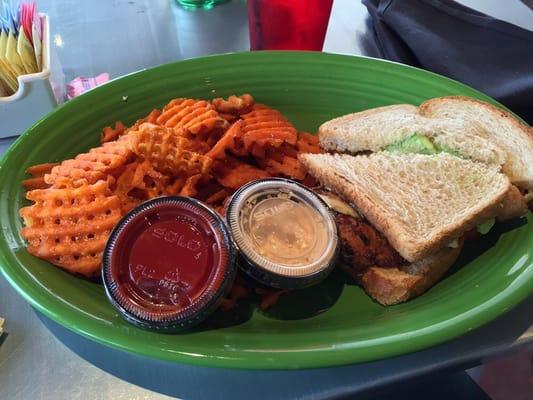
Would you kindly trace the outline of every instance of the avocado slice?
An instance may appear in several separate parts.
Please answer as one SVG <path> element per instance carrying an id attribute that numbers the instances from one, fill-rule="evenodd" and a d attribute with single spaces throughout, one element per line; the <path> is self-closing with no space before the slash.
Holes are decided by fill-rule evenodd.
<path id="1" fill-rule="evenodd" d="M 438 153 L 444 152 L 457 157 L 460 158 L 465 158 L 460 152 L 456 150 L 446 146 L 443 146 L 435 145 Z"/>
<path id="2" fill-rule="evenodd" d="M 430 155 L 444 152 L 460 158 L 464 158 L 462 154 L 458 151 L 449 147 L 436 144 L 429 138 L 416 133 L 393 143 L 384 148 L 385 151 L 401 153 L 414 153 Z"/>
<path id="3" fill-rule="evenodd" d="M 484 235 L 488 233 L 491 230 L 495 223 L 495 217 L 477 225 L 477 230 L 480 234 Z"/>
<path id="4" fill-rule="evenodd" d="M 391 144 L 384 148 L 385 152 L 386 151 L 401 153 L 413 153 L 424 154 L 429 155 L 438 153 L 438 149 L 432 142 L 430 139 L 417 133 L 412 134 L 414 135 L 409 136 Z"/>

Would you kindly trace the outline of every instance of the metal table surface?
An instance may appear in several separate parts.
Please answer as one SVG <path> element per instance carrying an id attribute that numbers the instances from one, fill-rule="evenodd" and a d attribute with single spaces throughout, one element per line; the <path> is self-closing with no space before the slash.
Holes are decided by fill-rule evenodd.
<path id="1" fill-rule="evenodd" d="M 0 315 L 6 319 L 5 334 L 0 340 L 0 399 L 163 399 L 169 396 L 184 398 L 282 398 L 325 398 L 356 393 L 404 379 L 446 369 L 465 369 L 502 352 L 514 351 L 533 342 L 533 297 L 489 324 L 458 339 L 417 353 L 382 361 L 329 369 L 296 371 L 249 371 L 214 369 L 179 365 L 147 359 L 105 347 L 78 336 L 35 312 L 4 280 L 0 277 Z M 169 0 L 100 0 L 72 2 L 68 0 L 40 0 L 39 7 L 51 17 L 53 38 L 67 81 L 79 75 L 92 76 L 106 71 L 115 77 L 140 69 L 180 59 L 215 53 L 248 50 L 248 37 L 245 1 L 237 0 L 208 11 L 189 12 L 177 7 Z M 324 49 L 331 52 L 373 55 L 375 49 L 368 26 L 366 8 L 357 0 L 335 0 Z M 462 0 L 464 4 L 533 31 L 533 12 L 520 1 L 481 0 Z M 0 140 L 0 155 L 6 151 L 12 139 Z"/>

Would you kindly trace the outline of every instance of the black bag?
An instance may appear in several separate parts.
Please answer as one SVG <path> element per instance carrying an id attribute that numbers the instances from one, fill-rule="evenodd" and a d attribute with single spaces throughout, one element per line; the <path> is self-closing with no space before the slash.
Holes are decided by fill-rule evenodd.
<path id="1" fill-rule="evenodd" d="M 380 57 L 415 66 L 447 76 L 469 85 L 498 100 L 533 125 L 533 32 L 493 18 L 450 0 L 362 0 L 371 16 Z"/>

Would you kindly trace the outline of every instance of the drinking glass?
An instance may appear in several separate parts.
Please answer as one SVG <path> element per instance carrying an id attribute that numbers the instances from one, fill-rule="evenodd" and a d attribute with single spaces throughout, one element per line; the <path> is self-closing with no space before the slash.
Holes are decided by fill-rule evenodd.
<path id="1" fill-rule="evenodd" d="M 248 12 L 251 50 L 310 50 L 321 51 L 324 41 L 332 6 L 333 0 L 248 0 Z"/>
<path id="2" fill-rule="evenodd" d="M 210 9 L 219 4 L 221 4 L 229 1 L 231 0 L 176 0 L 177 3 L 183 7 L 189 9 Z"/>

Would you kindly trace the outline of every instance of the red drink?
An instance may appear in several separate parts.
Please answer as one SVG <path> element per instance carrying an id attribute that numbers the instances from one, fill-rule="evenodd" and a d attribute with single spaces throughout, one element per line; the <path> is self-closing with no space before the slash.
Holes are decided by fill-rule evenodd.
<path id="1" fill-rule="evenodd" d="M 251 50 L 308 50 L 321 51 L 322 49 L 327 28 L 333 0 L 248 0 L 248 12 Z"/>

